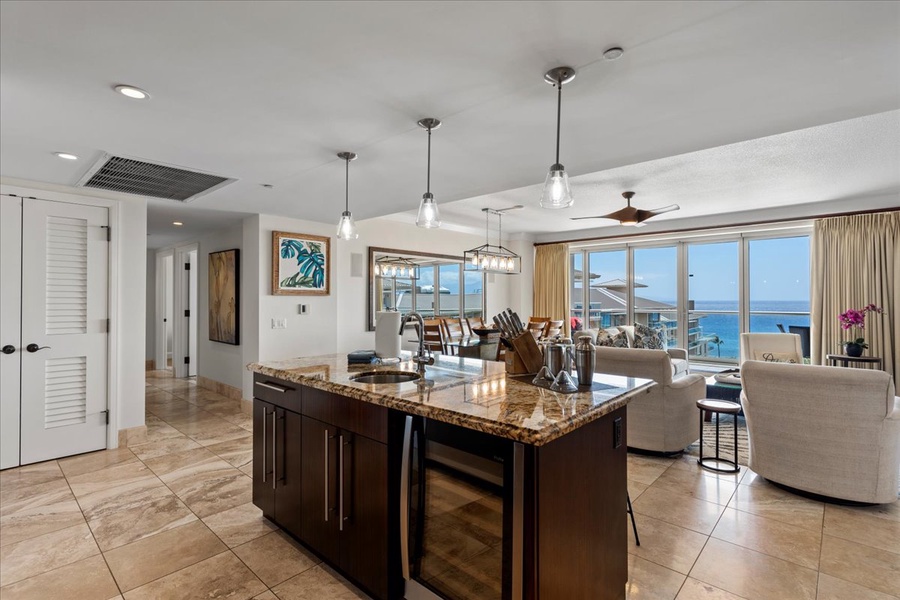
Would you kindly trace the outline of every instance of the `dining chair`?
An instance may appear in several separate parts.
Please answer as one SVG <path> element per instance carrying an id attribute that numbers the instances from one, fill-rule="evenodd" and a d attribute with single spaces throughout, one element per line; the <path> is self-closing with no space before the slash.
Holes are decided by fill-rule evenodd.
<path id="1" fill-rule="evenodd" d="M 432 352 L 440 352 L 446 354 L 447 352 L 446 344 L 443 333 L 443 327 L 440 319 L 426 319 L 424 322 L 424 343 L 426 348 Z"/>
<path id="2" fill-rule="evenodd" d="M 461 319 L 455 318 L 444 318 L 440 320 L 443 327 L 444 343 L 445 347 L 452 342 L 458 342 L 462 340 L 463 334 Z M 456 354 L 455 347 L 449 347 L 450 351 L 450 354 Z"/>
<path id="3" fill-rule="evenodd" d="M 803 326 L 789 325 L 788 328 L 790 333 L 799 335 L 802 352 L 802 356 L 808 359 L 811 355 L 810 328 L 809 326 Z"/>
<path id="4" fill-rule="evenodd" d="M 479 328 L 483 329 L 487 327 L 484 321 L 483 317 L 467 317 L 466 320 L 470 334 L 474 334 L 474 329 Z"/>
<path id="5" fill-rule="evenodd" d="M 561 334 L 564 322 L 563 320 L 551 320 L 547 322 L 543 335 L 543 339 L 551 338 L 559 334 Z"/>
<path id="6" fill-rule="evenodd" d="M 536 340 L 540 340 L 543 337 L 546 326 L 550 321 L 550 318 L 544 317 L 535 317 L 530 317 L 526 327 L 529 332 L 534 336 Z"/>

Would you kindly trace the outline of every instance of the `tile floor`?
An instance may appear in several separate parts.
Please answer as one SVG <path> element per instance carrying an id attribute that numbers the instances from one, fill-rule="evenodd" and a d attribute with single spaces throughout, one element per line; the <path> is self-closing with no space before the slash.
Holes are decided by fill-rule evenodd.
<path id="1" fill-rule="evenodd" d="M 37 464 L 0 473 L 0 596 L 3 600 L 60 598 L 78 600 L 199 598 L 321 600 L 366 598 L 363 594 L 264 519 L 251 502 L 251 420 L 234 401 L 159 372 L 149 374 L 146 395 L 148 440 L 145 444 Z M 642 544 L 636 547 L 630 530 L 628 599 L 666 599 L 881 600 L 900 597 L 900 503 L 881 507 L 847 508 L 808 500 L 777 489 L 745 468 L 737 475 L 716 475 L 700 470 L 691 456 L 669 459 L 629 455 L 629 485 Z"/>

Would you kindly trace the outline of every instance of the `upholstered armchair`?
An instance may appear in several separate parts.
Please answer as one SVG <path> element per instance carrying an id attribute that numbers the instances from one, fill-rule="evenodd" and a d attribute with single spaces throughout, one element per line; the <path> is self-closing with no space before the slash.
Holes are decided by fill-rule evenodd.
<path id="1" fill-rule="evenodd" d="M 639 395 L 628 404 L 627 431 L 627 443 L 630 448 L 666 453 L 681 452 L 700 437 L 698 410 L 695 401 L 705 397 L 705 379 L 699 374 L 685 374 L 673 380 L 672 351 L 629 348 L 598 347 L 596 349 L 595 372 L 650 379 L 658 383 L 647 392 Z"/>
<path id="2" fill-rule="evenodd" d="M 787 333 L 741 333 L 740 338 L 740 362 L 741 366 L 745 361 L 754 360 L 774 362 L 786 362 L 803 363 L 803 354 L 800 335 Z"/>
<path id="3" fill-rule="evenodd" d="M 749 466 L 759 475 L 774 482 L 800 490 L 839 499 L 870 503 L 889 503 L 897 500 L 900 465 L 900 398 L 895 397 L 895 387 L 889 374 L 875 370 L 746 361 L 742 368 L 742 404 L 748 428 L 750 453 Z"/>

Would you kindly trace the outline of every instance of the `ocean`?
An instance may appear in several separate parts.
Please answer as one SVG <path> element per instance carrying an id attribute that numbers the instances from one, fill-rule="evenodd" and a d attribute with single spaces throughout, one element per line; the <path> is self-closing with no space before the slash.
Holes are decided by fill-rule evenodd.
<path id="1" fill-rule="evenodd" d="M 699 318 L 699 325 L 704 338 L 718 337 L 722 344 L 709 344 L 709 356 L 736 360 L 739 356 L 739 322 L 737 302 L 696 301 L 694 311 Z M 751 332 L 779 332 L 777 324 L 782 324 L 785 330 L 791 325 L 810 326 L 809 301 L 751 301 L 750 328 Z M 723 313 L 702 314 L 704 310 L 715 311 L 735 311 L 732 313 Z M 782 313 L 807 313 L 805 314 L 784 314 Z"/>

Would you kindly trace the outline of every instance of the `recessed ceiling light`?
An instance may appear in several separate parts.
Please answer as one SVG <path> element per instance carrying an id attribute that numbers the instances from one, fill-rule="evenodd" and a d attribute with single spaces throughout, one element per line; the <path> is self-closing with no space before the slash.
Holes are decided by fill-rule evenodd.
<path id="1" fill-rule="evenodd" d="M 173 221 L 173 226 L 179 227 L 183 226 L 183 222 L 177 221 Z"/>
<path id="2" fill-rule="evenodd" d="M 54 152 L 54 155 L 60 158 L 67 160 L 78 160 L 78 156 L 70 153 L 62 152 Z"/>
<path id="3" fill-rule="evenodd" d="M 146 99 L 150 98 L 149 93 L 139 88 L 125 85 L 117 85 L 114 89 L 121 94 L 133 99 Z"/>
<path id="4" fill-rule="evenodd" d="M 604 51 L 603 55 L 606 60 L 616 60 L 620 58 L 624 54 L 624 50 L 620 47 L 612 47 Z"/>

